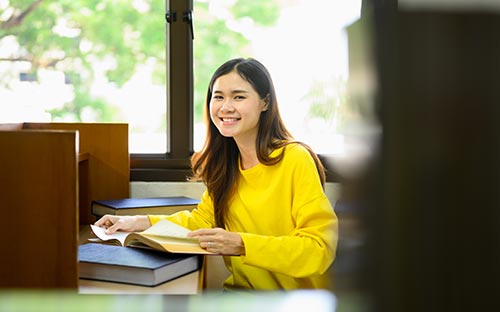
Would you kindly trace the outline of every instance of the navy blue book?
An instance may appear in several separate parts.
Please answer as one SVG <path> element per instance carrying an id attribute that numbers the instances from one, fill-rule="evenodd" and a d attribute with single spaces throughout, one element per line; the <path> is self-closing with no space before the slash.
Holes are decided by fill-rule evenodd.
<path id="1" fill-rule="evenodd" d="M 173 254 L 147 249 L 91 243 L 79 245 L 78 254 L 79 277 L 85 279 L 99 280 L 147 286 L 155 286 L 193 272 L 201 268 L 202 260 L 201 256 L 190 254 Z"/>
<path id="2" fill-rule="evenodd" d="M 181 210 L 191 210 L 196 207 L 200 200 L 182 196 L 177 196 L 175 197 L 159 197 L 137 198 L 110 199 L 106 200 L 93 200 L 91 209 L 92 214 L 98 217 L 101 217 L 106 214 L 117 215 L 135 215 L 158 214 L 166 215 L 174 213 Z"/>

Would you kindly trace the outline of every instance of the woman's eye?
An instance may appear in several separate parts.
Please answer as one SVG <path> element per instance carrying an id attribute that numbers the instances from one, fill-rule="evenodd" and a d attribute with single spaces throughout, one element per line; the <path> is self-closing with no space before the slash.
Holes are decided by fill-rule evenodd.
<path id="1" fill-rule="evenodd" d="M 237 100 L 242 100 L 246 98 L 243 96 L 235 96 L 236 101 Z"/>
<path id="2" fill-rule="evenodd" d="M 222 96 L 221 96 L 216 95 L 212 97 L 212 99 L 217 100 L 221 100 L 222 98 Z"/>

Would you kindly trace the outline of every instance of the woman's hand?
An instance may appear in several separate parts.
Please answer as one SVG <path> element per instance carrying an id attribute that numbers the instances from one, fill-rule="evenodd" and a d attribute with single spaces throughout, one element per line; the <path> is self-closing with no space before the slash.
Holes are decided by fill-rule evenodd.
<path id="1" fill-rule="evenodd" d="M 130 216 L 124 216 L 106 215 L 97 221 L 96 221 L 94 225 L 105 228 L 106 229 L 105 233 L 109 235 L 114 233 L 119 230 L 124 231 L 130 232 L 143 231 L 151 226 L 148 216 L 144 215 Z"/>
<path id="2" fill-rule="evenodd" d="M 230 232 L 225 230 L 221 228 L 215 228 L 211 229 L 201 229 L 190 232 L 188 235 L 190 237 L 198 238 L 201 247 L 206 249 L 206 250 L 217 254 L 226 255 L 245 255 L 245 249 L 244 244 L 241 237 L 239 233 L 234 232 Z"/>

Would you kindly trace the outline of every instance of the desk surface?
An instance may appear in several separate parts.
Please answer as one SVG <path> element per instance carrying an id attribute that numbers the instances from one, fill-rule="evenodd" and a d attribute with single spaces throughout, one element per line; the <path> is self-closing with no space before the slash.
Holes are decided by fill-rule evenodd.
<path id="1" fill-rule="evenodd" d="M 159 294 L 188 295 L 201 293 L 200 282 L 200 271 L 196 271 L 173 280 L 154 287 L 143 286 L 127 284 L 82 279 L 79 279 L 79 293 L 82 294 Z"/>

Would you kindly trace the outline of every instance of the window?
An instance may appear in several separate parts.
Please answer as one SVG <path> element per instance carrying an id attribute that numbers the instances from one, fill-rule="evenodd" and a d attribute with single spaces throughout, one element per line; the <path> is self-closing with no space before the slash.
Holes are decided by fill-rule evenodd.
<path id="1" fill-rule="evenodd" d="M 268 67 L 273 77 L 284 121 L 296 138 L 310 144 L 318 154 L 342 154 L 345 150 L 345 137 L 360 114 L 350 107 L 346 90 L 348 59 L 345 27 L 360 17 L 361 0 L 276 0 L 262 1 L 228 0 L 125 0 L 33 2 L 6 0 L 0 1 L 0 122 L 47 121 L 126 122 L 130 127 L 131 180 L 184 180 L 189 173 L 189 155 L 201 147 L 205 136 L 202 118 L 206 89 L 210 76 L 218 65 L 232 57 L 256 57 Z"/>
<path id="2" fill-rule="evenodd" d="M 166 152 L 166 140 L 165 37 L 164 0 L 38 1 L 0 0 L 0 122 L 40 121 L 75 122 L 128 122 L 130 130 L 130 152 Z"/>

